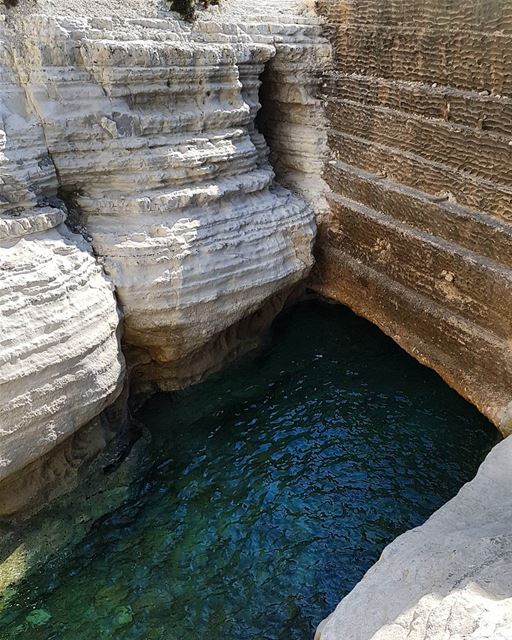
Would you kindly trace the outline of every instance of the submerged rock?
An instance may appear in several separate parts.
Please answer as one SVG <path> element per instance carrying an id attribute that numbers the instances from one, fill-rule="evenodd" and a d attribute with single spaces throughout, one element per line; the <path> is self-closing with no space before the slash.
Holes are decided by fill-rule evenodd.
<path id="1" fill-rule="evenodd" d="M 43 609 L 35 609 L 26 616 L 26 621 L 29 625 L 34 626 L 40 626 L 45 624 L 51 620 L 51 614 L 47 611 Z"/>

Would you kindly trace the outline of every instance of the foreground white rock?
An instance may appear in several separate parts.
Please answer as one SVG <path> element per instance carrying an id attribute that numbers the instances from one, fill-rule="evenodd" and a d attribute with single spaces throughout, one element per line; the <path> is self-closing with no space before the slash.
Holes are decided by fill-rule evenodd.
<path id="1" fill-rule="evenodd" d="M 317 640 L 508 640 L 512 637 L 512 531 L 510 526 L 512 507 L 512 438 L 508 438 L 493 449 L 480 468 L 475 479 L 463 487 L 459 494 L 434 514 L 425 524 L 402 535 L 385 549 L 380 559 L 367 573 L 361 581 L 320 626 L 316 636 Z"/>

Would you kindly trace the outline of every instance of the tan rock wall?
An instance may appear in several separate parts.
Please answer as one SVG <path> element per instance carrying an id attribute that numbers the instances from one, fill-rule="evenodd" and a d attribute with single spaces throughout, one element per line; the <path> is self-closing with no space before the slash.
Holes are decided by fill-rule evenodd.
<path id="1" fill-rule="evenodd" d="M 319 0 L 318 9 L 327 22 L 335 60 L 324 81 L 330 159 L 324 176 L 332 191 L 329 216 L 321 226 L 318 243 L 318 265 L 313 286 L 319 292 L 349 306 L 378 325 L 410 353 L 435 370 L 508 434 L 512 429 L 510 403 L 512 396 L 511 312 L 512 290 L 512 1 L 461 0 L 450 4 L 438 0 Z"/>

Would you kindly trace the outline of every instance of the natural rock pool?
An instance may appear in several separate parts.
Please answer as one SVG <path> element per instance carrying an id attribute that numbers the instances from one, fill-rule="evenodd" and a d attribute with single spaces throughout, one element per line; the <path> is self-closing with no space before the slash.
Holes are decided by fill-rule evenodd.
<path id="1" fill-rule="evenodd" d="M 0 637 L 39 640 L 92 640 L 112 638 L 131 640 L 310 640 L 316 626 L 374 563 L 385 545 L 406 529 L 420 524 L 471 478 L 498 436 L 493 427 L 433 373 L 410 358 L 379 330 L 342 307 L 307 302 L 280 317 L 266 347 L 255 356 L 248 357 L 202 384 L 175 395 L 157 395 L 138 415 L 152 433 L 152 467 L 138 488 L 137 498 L 100 521 L 65 566 L 49 566 L 27 581 L 7 610 L 0 615 Z"/>

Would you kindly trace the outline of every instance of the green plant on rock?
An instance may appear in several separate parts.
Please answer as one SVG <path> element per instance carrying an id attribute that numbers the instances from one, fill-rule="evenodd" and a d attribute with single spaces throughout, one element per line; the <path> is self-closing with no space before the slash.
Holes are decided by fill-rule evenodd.
<path id="1" fill-rule="evenodd" d="M 169 0 L 170 8 L 174 11 L 178 12 L 182 17 L 184 19 L 188 21 L 193 21 L 196 16 L 196 11 L 199 6 L 206 8 L 210 6 L 219 4 L 219 0 Z"/>

